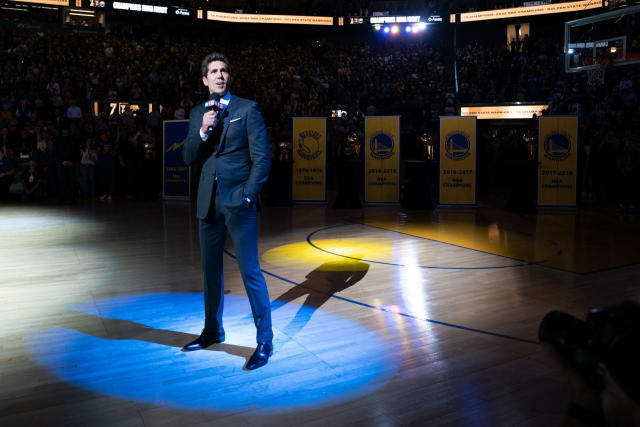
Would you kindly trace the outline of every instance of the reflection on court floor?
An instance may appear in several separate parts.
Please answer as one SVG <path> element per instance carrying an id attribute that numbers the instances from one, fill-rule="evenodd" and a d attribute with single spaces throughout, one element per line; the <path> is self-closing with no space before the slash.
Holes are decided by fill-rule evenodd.
<path id="1" fill-rule="evenodd" d="M 366 214 L 359 221 L 367 225 L 446 243 L 527 262 L 578 273 L 585 273 L 633 264 L 640 262 L 640 219 L 637 215 L 612 215 L 595 211 L 584 210 L 572 212 L 543 211 L 533 214 L 522 215 L 496 210 L 437 211 L 431 212 L 404 212 L 384 214 Z"/>

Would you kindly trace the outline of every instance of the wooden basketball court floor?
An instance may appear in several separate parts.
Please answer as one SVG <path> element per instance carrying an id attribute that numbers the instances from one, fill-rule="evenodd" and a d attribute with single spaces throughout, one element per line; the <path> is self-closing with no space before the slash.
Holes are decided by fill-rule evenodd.
<path id="1" fill-rule="evenodd" d="M 48 425 L 112 426 L 237 425 L 394 426 L 398 425 L 513 426 L 559 425 L 568 401 L 567 387 L 537 341 L 540 319 L 550 310 L 563 310 L 583 319 L 590 308 L 640 298 L 640 216 L 621 214 L 602 208 L 517 214 L 485 207 L 468 210 L 405 211 L 398 207 L 368 207 L 356 210 L 333 210 L 324 206 L 267 207 L 260 218 L 259 251 L 272 302 L 275 354 L 266 366 L 255 371 L 242 370 L 255 345 L 252 318 L 230 243 L 225 256 L 225 325 L 227 341 L 200 352 L 183 353 L 180 347 L 198 335 L 202 326 L 202 290 L 197 228 L 192 205 L 180 202 L 137 203 L 119 200 L 111 204 L 88 203 L 70 207 L 0 205 L 0 426 Z"/>

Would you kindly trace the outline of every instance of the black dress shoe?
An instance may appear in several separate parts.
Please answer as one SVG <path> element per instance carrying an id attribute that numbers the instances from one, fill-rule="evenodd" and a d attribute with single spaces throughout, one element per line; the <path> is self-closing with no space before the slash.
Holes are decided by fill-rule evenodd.
<path id="1" fill-rule="evenodd" d="M 185 351 L 191 351 L 200 350 L 205 348 L 213 344 L 220 343 L 225 340 L 215 337 L 209 337 L 202 333 L 199 337 L 185 345 L 182 350 Z"/>
<path id="2" fill-rule="evenodd" d="M 245 367 L 249 370 L 253 370 L 258 368 L 267 364 L 269 358 L 273 353 L 273 346 L 271 342 L 266 343 L 262 343 L 258 344 L 255 351 L 247 363 Z"/>

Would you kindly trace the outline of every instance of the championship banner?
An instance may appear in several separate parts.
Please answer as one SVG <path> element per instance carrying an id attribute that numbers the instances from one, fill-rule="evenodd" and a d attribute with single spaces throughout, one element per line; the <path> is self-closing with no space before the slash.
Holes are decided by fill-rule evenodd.
<path id="1" fill-rule="evenodd" d="M 576 206 L 577 165 L 578 133 L 578 116 L 541 116 L 539 120 L 539 142 L 538 157 L 540 166 L 538 176 L 538 206 Z"/>
<path id="2" fill-rule="evenodd" d="M 440 117 L 440 163 L 439 186 L 439 203 L 453 205 L 476 205 L 476 117 L 459 117 Z"/>
<path id="3" fill-rule="evenodd" d="M 400 129 L 400 116 L 373 117 L 365 117 L 365 202 L 392 203 L 399 203 L 399 188 L 400 182 L 399 175 Z"/>
<path id="4" fill-rule="evenodd" d="M 163 198 L 168 199 L 179 199 L 188 200 L 190 197 L 190 174 L 189 167 L 185 165 L 182 156 L 182 152 L 188 131 L 189 124 L 189 120 L 163 121 Z"/>
<path id="5" fill-rule="evenodd" d="M 292 200 L 300 202 L 326 201 L 326 118 L 309 118 L 293 117 L 293 161 Z"/>

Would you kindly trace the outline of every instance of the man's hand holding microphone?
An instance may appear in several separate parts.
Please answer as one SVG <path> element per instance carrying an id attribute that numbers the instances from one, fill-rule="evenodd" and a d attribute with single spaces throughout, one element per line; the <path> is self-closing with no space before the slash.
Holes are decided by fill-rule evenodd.
<path id="1" fill-rule="evenodd" d="M 219 110 L 211 109 L 204 113 L 202 121 L 201 130 L 200 130 L 202 134 L 207 135 L 212 131 L 217 123 Z"/>

